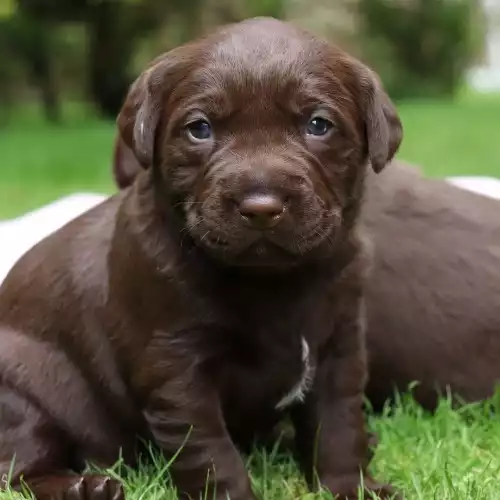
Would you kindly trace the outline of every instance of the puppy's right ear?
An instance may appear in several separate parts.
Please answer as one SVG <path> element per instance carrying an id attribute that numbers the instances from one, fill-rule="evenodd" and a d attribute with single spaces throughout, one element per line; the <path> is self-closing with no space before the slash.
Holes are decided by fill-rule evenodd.
<path id="1" fill-rule="evenodd" d="M 122 189 L 126 188 L 132 184 L 139 173 L 142 169 L 141 165 L 130 148 L 125 143 L 119 133 L 115 139 L 115 144 L 112 165 L 112 169 L 113 177 L 118 188 Z"/>
<path id="2" fill-rule="evenodd" d="M 117 123 L 121 138 L 125 144 L 133 153 L 140 165 L 144 168 L 148 168 L 153 164 L 154 158 L 156 135 L 164 105 L 164 99 L 176 83 L 176 77 L 180 72 L 186 60 L 178 56 L 175 49 L 155 59 L 150 65 L 136 80 L 131 86 L 122 108 L 117 119 Z"/>

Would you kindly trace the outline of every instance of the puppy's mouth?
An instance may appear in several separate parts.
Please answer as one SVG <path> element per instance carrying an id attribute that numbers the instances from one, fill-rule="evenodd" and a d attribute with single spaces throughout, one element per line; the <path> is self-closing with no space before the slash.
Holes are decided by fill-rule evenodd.
<path id="1" fill-rule="evenodd" d="M 276 244 L 263 236 L 245 249 L 232 257 L 232 261 L 234 265 L 238 265 L 244 267 L 254 267 L 277 268 L 289 267 L 296 264 L 299 260 L 298 256 L 287 249 Z"/>
<path id="2" fill-rule="evenodd" d="M 319 222 L 301 231 L 279 228 L 268 230 L 251 230 L 239 227 L 231 227 L 224 230 L 224 224 L 213 224 L 203 219 L 190 230 L 191 235 L 197 244 L 214 257 L 228 264 L 246 267 L 280 268 L 292 266 L 298 264 L 311 253 L 325 242 L 333 244 L 336 225 L 325 218 L 321 218 Z"/>
<path id="3" fill-rule="evenodd" d="M 299 263 L 301 258 L 297 253 L 292 252 L 287 248 L 274 243 L 264 236 L 256 239 L 252 242 L 248 242 L 244 245 L 240 244 L 237 250 L 233 244 L 220 238 L 213 239 L 206 237 L 201 243 L 206 251 L 218 260 L 228 265 L 232 266 L 256 268 L 277 269 L 287 268 L 295 265 Z"/>

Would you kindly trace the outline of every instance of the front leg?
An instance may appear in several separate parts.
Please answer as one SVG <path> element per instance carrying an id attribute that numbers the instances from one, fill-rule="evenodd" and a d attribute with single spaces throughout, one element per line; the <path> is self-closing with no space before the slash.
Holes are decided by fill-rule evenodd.
<path id="1" fill-rule="evenodd" d="M 198 500 L 204 498 L 227 500 L 255 500 L 245 466 L 241 456 L 232 441 L 226 428 L 217 391 L 211 384 L 209 376 L 202 372 L 196 361 L 184 359 L 174 359 L 170 352 L 168 365 L 163 373 L 163 382 L 152 392 L 144 412 L 152 437 L 169 459 L 175 457 L 169 470 L 180 499 Z"/>
<path id="2" fill-rule="evenodd" d="M 366 472 L 370 454 L 362 406 L 367 373 L 361 281 L 351 275 L 341 284 L 339 293 L 335 293 L 334 320 L 334 331 L 319 348 L 319 352 L 315 379 L 311 392 L 304 403 L 295 407 L 292 411 L 292 417 L 296 430 L 296 442 L 298 457 L 310 486 L 314 488 L 320 486 L 342 499 L 357 499 L 362 472 L 365 489 L 376 492 L 383 498 L 393 498 L 394 492 L 391 487 L 377 484 Z"/>

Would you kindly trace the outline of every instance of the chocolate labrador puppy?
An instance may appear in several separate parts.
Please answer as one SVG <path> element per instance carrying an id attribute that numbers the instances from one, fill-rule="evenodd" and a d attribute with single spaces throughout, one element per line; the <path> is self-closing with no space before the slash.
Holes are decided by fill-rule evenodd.
<path id="1" fill-rule="evenodd" d="M 319 486 L 341 498 L 356 498 L 362 471 L 365 489 L 392 497 L 392 489 L 373 480 L 366 472 L 368 453 L 362 406 L 366 377 L 363 293 L 367 254 L 357 222 L 367 166 L 378 172 L 391 160 L 401 142 L 402 130 L 396 112 L 372 71 L 336 48 L 285 22 L 260 18 L 233 25 L 157 58 L 132 86 L 118 120 L 121 137 L 144 168 L 132 186 L 62 228 L 29 251 L 12 270 L 0 290 L 0 452 L 3 474 L 14 458 L 14 482 L 23 476 L 38 498 L 61 496 L 81 499 L 122 498 L 120 485 L 105 477 L 68 474 L 82 469 L 85 459 L 101 465 L 115 462 L 121 451 L 125 461 L 132 464 L 142 441 L 152 441 L 169 457 L 177 455 L 170 471 L 181 498 L 255 499 L 239 450 L 268 435 L 277 422 L 289 414 L 295 427 L 297 457 L 311 487 Z"/>
<path id="2" fill-rule="evenodd" d="M 361 210 L 361 224 L 368 232 L 373 248 L 373 259 L 365 290 L 367 313 L 367 340 L 369 367 L 369 379 L 365 394 L 375 410 L 381 410 L 386 402 L 394 396 L 395 390 L 406 391 L 411 383 L 418 382 L 412 392 L 416 400 L 428 410 L 434 409 L 440 397 L 450 392 L 461 400 L 476 401 L 491 397 L 500 378 L 500 246 L 499 201 L 461 189 L 443 180 L 428 178 L 415 168 L 397 160 L 380 175 L 368 172 L 365 200 Z M 112 171 L 117 185 L 122 188 L 127 188 L 142 169 L 126 144 L 117 137 Z"/>
<path id="3" fill-rule="evenodd" d="M 368 175 L 366 203 L 363 208 L 361 218 L 374 247 L 373 266 L 365 289 L 368 319 L 367 336 L 370 369 L 367 395 L 376 409 L 380 409 L 396 388 L 404 392 L 413 381 L 419 383 L 412 392 L 418 402 L 428 409 L 434 409 L 439 397 L 450 392 L 460 400 L 476 401 L 492 396 L 500 377 L 500 244 L 499 201 L 459 188 L 439 179 L 429 179 L 416 169 L 398 162 L 378 176 Z"/>

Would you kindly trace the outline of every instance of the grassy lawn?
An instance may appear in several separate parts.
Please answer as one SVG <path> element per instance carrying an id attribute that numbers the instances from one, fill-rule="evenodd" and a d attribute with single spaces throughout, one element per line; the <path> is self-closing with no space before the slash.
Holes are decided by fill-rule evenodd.
<path id="1" fill-rule="evenodd" d="M 491 417 L 491 406 L 487 404 L 452 410 L 445 400 L 434 416 L 425 414 L 410 400 L 404 400 L 395 410 L 381 417 L 370 417 L 368 426 L 379 434 L 380 442 L 371 468 L 377 477 L 391 482 L 403 491 L 408 500 L 500 500 L 500 419 Z M 7 129 L 0 129 L 0 218 L 13 216 L 76 190 L 112 192 L 114 188 L 109 171 L 114 125 L 79 116 L 60 127 L 49 127 L 32 117 L 22 117 Z M 400 105 L 406 136 L 399 157 L 421 165 L 429 175 L 442 176 L 463 174 L 500 176 L 500 97 L 474 97 L 468 96 L 455 103 L 407 103 Z M 315 499 L 321 497 L 307 494 L 294 466 L 288 458 L 256 452 L 250 459 L 254 483 L 261 498 L 266 500 Z M 175 499 L 173 491 L 164 489 L 165 463 L 158 462 L 154 467 L 126 474 L 126 486 L 130 499 Z M 11 498 L 10 493 L 3 493 L 0 498 Z"/>
<path id="2" fill-rule="evenodd" d="M 409 397 L 405 397 L 392 411 L 377 417 L 369 416 L 369 427 L 378 433 L 380 441 L 370 470 L 377 478 L 389 481 L 402 492 L 406 500 L 498 500 L 500 496 L 500 419 L 492 415 L 500 411 L 500 394 L 488 402 L 453 410 L 445 399 L 433 416 L 423 412 Z M 288 456 L 270 452 L 257 451 L 247 459 L 253 485 L 260 500 L 333 500 L 331 495 L 326 493 L 309 493 L 294 464 Z M 176 500 L 175 492 L 168 484 L 168 463 L 163 459 L 155 458 L 153 463 L 135 470 L 128 470 L 118 464 L 115 468 L 103 472 L 123 480 L 128 500 Z M 12 500 L 22 498 L 19 494 L 5 492 L 0 494 L 0 500 Z M 364 497 L 360 494 L 359 499 L 369 500 L 377 497 Z"/>

